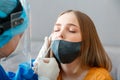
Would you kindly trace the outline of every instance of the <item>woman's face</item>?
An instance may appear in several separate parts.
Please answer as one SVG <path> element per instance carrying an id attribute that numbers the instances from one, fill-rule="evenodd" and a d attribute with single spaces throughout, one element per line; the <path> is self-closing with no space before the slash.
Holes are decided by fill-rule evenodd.
<path id="1" fill-rule="evenodd" d="M 53 40 L 56 39 L 64 40 L 73 42 L 77 42 L 82 41 L 82 39 L 80 27 L 77 19 L 73 12 L 69 12 L 71 13 L 66 13 L 62 15 L 59 17 L 58 18 L 55 24 L 53 32 L 53 39 L 52 37 Z"/>

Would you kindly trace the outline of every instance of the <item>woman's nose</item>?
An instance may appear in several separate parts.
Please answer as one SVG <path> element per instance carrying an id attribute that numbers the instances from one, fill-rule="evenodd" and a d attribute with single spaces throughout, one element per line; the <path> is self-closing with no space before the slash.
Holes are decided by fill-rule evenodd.
<path id="1" fill-rule="evenodd" d="M 64 34 L 61 32 L 59 32 L 57 36 L 58 39 L 64 39 Z"/>
<path id="2" fill-rule="evenodd" d="M 59 32 L 58 33 L 58 39 L 64 39 L 65 37 L 65 32 L 64 28 Z"/>
<path id="3" fill-rule="evenodd" d="M 62 29 L 61 31 L 57 32 L 55 36 L 56 39 L 64 39 L 65 37 L 65 33 Z"/>

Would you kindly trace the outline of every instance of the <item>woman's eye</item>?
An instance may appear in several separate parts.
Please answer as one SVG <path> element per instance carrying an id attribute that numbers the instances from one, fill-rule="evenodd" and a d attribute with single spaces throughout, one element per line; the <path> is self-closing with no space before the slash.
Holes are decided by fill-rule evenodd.
<path id="1" fill-rule="evenodd" d="M 61 30 L 57 29 L 55 30 L 53 31 L 56 32 L 60 31 Z"/>
<path id="2" fill-rule="evenodd" d="M 75 33 L 76 33 L 76 31 L 70 31 L 68 32 Z"/>

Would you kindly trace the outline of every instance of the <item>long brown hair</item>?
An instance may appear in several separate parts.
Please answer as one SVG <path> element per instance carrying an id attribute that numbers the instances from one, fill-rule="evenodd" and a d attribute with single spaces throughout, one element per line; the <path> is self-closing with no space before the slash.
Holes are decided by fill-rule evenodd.
<path id="1" fill-rule="evenodd" d="M 95 26 L 93 22 L 88 15 L 85 14 L 79 11 L 75 10 L 68 10 L 60 14 L 60 16 L 66 13 L 70 13 L 70 12 L 74 13 L 74 14 L 76 17 L 79 23 L 80 28 L 82 35 L 81 33 L 82 37 L 82 43 L 81 50 L 80 55 L 81 53 L 80 57 L 81 63 L 80 61 L 81 65 L 81 68 L 88 67 L 102 67 L 108 70 L 109 71 L 111 71 L 112 67 L 112 65 L 111 61 L 103 47 L 97 33 Z"/>
<path id="2" fill-rule="evenodd" d="M 112 64 L 110 59 L 103 47 L 101 42 L 98 36 L 95 26 L 93 22 L 87 14 L 86 16 L 86 14 L 76 10 L 68 10 L 64 12 L 59 15 L 60 16 L 64 14 L 72 12 L 76 17 L 79 23 L 80 28 L 82 37 L 82 42 L 80 54 L 80 58 L 81 68 L 85 68 L 85 67 L 89 68 L 96 67 L 100 67 L 104 68 L 109 71 L 111 71 L 112 67 Z M 57 79 L 60 80 L 62 79 Z"/>

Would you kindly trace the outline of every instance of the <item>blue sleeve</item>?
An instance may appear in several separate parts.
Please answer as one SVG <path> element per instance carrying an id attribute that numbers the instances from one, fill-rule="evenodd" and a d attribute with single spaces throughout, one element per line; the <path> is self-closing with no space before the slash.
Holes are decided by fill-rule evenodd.
<path id="1" fill-rule="evenodd" d="M 38 78 L 37 74 L 35 74 L 32 68 L 33 63 L 34 59 L 33 61 L 32 59 L 32 63 L 31 61 L 32 64 L 26 62 L 25 63 L 21 63 L 19 66 L 18 71 L 17 71 L 15 76 L 15 80 L 38 80 Z"/>
<path id="2" fill-rule="evenodd" d="M 0 80 L 10 80 L 6 73 L 1 65 L 0 66 Z"/>
<path id="3" fill-rule="evenodd" d="M 5 72 L 1 65 L 0 66 L 0 80 L 38 80 L 38 75 L 34 73 L 34 70 L 33 72 L 31 65 L 33 65 L 26 62 L 20 64 L 16 73 L 10 72 L 5 73 L 7 72 Z M 33 64 L 33 61 L 32 62 Z"/>

